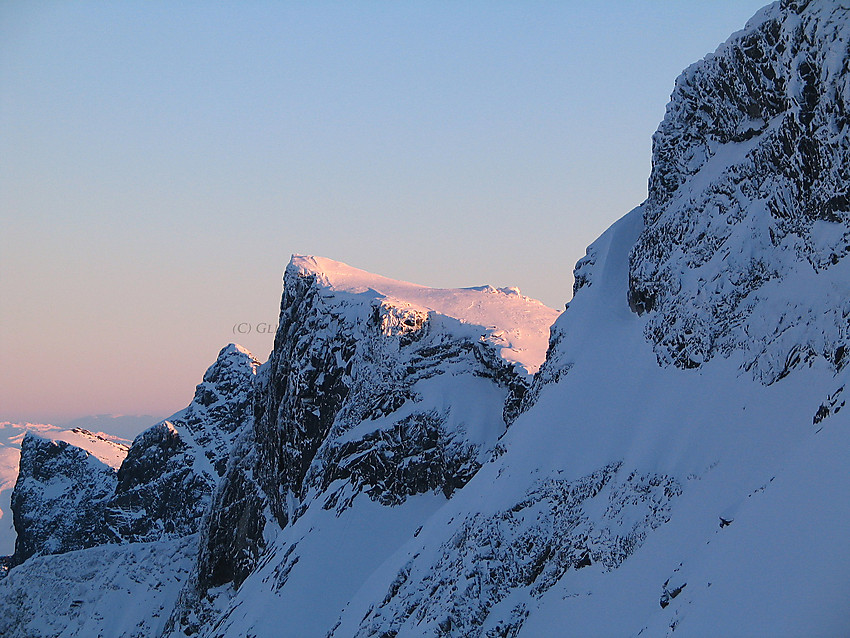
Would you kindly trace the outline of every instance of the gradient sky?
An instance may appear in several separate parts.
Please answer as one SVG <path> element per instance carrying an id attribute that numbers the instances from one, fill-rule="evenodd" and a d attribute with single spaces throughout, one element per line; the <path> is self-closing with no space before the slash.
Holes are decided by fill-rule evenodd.
<path id="1" fill-rule="evenodd" d="M 0 3 L 0 420 L 56 422 L 96 413 L 167 415 L 187 405 L 204 371 L 224 344 L 238 340 L 265 361 L 273 336 L 256 333 L 256 324 L 276 323 L 284 268 L 291 253 L 319 254 L 395 278 L 433 286 L 513 285 L 559 309 L 571 297 L 572 267 L 595 236 L 645 198 L 652 138 L 678 74 L 737 30 L 764 3 L 744 0 L 593 2 L 6 2 Z M 252 334 L 233 335 L 236 323 L 251 323 Z"/>

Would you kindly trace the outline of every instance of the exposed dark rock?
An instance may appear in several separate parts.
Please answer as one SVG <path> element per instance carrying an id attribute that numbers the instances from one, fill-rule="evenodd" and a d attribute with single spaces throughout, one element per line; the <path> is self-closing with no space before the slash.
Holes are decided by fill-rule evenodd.
<path id="1" fill-rule="evenodd" d="M 845 386 L 843 385 L 827 397 L 826 401 L 820 405 L 813 418 L 813 425 L 818 425 L 831 415 L 836 414 L 845 406 L 846 402 L 844 395 Z"/>
<path id="2" fill-rule="evenodd" d="M 22 444 L 20 474 L 11 500 L 18 537 L 14 561 L 17 565 L 35 554 L 56 554 L 112 542 L 152 541 L 165 537 L 180 537 L 195 533 L 224 468 L 234 438 L 251 424 L 252 385 L 257 361 L 241 347 L 231 344 L 223 349 L 197 389 L 192 404 L 169 419 L 148 429 L 137 437 L 118 471 L 102 463 L 85 450 L 61 441 L 51 441 L 28 434 Z"/>
<path id="3" fill-rule="evenodd" d="M 208 518 L 202 528 L 200 553 L 198 562 L 199 590 L 204 594 L 209 588 L 231 583 L 238 586 L 247 576 L 265 547 L 263 531 L 267 522 L 267 498 L 254 477 L 255 460 L 255 445 L 252 431 L 247 431 L 236 447 L 231 464 L 219 488 L 215 494 Z"/>
<path id="4" fill-rule="evenodd" d="M 285 526 L 291 514 L 287 505 L 287 495 L 301 495 L 304 477 L 319 447 L 326 437 L 349 391 L 349 385 L 345 382 L 350 376 L 357 344 L 356 337 L 343 318 L 326 311 L 315 276 L 302 276 L 288 269 L 286 277 L 279 325 L 272 354 L 259 379 L 260 387 L 255 408 L 255 426 L 257 445 L 257 479 L 270 500 L 269 505 L 281 526 Z"/>
<path id="5" fill-rule="evenodd" d="M 109 500 L 105 523 L 111 529 L 117 530 L 122 539 L 134 541 L 148 541 L 170 536 L 178 537 L 197 532 L 201 518 L 209 505 L 212 493 L 224 473 L 227 460 L 236 437 L 251 426 L 254 375 L 259 362 L 247 351 L 233 343 L 222 349 L 213 365 L 207 370 L 191 404 L 165 421 L 150 428 L 136 438 L 118 472 L 118 483 L 114 494 Z"/>
<path id="6" fill-rule="evenodd" d="M 119 540 L 116 534 L 102 525 L 106 499 L 114 492 L 117 481 L 116 471 L 86 451 L 63 441 L 53 441 L 28 433 L 22 441 L 19 474 L 11 499 L 13 519 L 17 537 L 12 563 L 17 565 L 34 555 L 63 553 Z"/>
<path id="7" fill-rule="evenodd" d="M 671 600 L 676 598 L 688 584 L 683 582 L 681 585 L 668 589 L 669 579 L 664 583 L 663 592 L 659 602 L 662 609 L 666 608 L 670 604 Z"/>
<path id="8" fill-rule="evenodd" d="M 850 253 L 850 73 L 843 62 L 847 59 L 847 8 L 837 3 L 818 4 L 783 3 L 781 10 L 769 11 L 764 18 L 685 71 L 678 79 L 665 118 L 653 138 L 653 166 L 643 210 L 646 227 L 631 252 L 628 301 L 633 312 L 649 315 L 645 334 L 654 345 L 660 364 L 696 368 L 715 356 L 744 352 L 745 367 L 767 384 L 820 357 L 837 367 L 850 334 L 847 318 L 850 308 L 837 306 L 829 299 L 813 299 L 802 305 L 791 288 L 781 286 L 802 261 L 810 264 L 812 275 L 827 273 Z M 773 311 L 774 324 L 749 319 L 765 298 L 786 302 L 786 308 Z M 824 334 L 808 335 L 805 327 L 827 314 L 833 327 Z"/>
<path id="9" fill-rule="evenodd" d="M 411 414 L 395 423 L 391 429 L 374 431 L 357 440 L 334 445 L 329 448 L 326 471 L 322 478 L 322 491 L 326 490 L 336 481 L 345 481 L 338 489 L 329 495 L 324 504 L 324 508 L 345 507 L 363 489 L 371 498 L 385 505 L 399 504 L 407 496 L 440 489 L 448 498 L 456 490 L 462 488 L 480 467 L 477 448 L 466 442 L 463 432 L 445 430 L 445 419 L 436 413 Z"/>

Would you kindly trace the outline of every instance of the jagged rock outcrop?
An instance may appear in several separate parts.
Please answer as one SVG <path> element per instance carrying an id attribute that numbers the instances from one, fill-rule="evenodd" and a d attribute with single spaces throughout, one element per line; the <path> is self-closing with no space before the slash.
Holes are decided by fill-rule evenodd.
<path id="1" fill-rule="evenodd" d="M 118 472 L 118 482 L 114 493 L 108 501 L 107 525 L 127 541 L 156 541 L 163 536 L 179 537 L 198 532 L 201 518 L 208 507 L 214 490 L 224 474 L 231 449 L 237 437 L 252 426 L 253 380 L 259 363 L 250 352 L 238 345 L 231 344 L 222 349 L 213 365 L 206 371 L 202 383 L 197 386 L 194 398 L 188 407 L 142 433 L 136 438 Z"/>
<path id="2" fill-rule="evenodd" d="M 12 495 L 12 509 L 17 537 L 12 564 L 20 564 L 34 555 L 45 554 L 57 554 L 120 540 L 115 533 L 102 525 L 107 498 L 114 492 L 117 481 L 116 471 L 89 452 L 65 442 L 46 439 L 28 432 L 21 444 L 19 477 Z"/>
<path id="3" fill-rule="evenodd" d="M 250 428 L 254 373 L 259 363 L 247 350 L 232 344 L 223 349 L 198 386 L 193 402 L 184 410 L 140 434 L 128 449 L 105 439 L 94 443 L 116 448 L 124 459 L 117 471 L 86 450 L 63 441 L 55 441 L 28 434 L 22 443 L 19 476 L 11 500 L 18 540 L 13 561 L 17 565 L 35 554 L 57 554 L 107 543 L 151 541 L 169 537 L 181 537 L 197 532 L 201 518 L 209 506 L 212 493 L 224 471 L 231 445 L 240 432 Z"/>
<path id="4" fill-rule="evenodd" d="M 475 470 L 436 468 L 436 464 L 460 457 L 474 464 L 475 453 L 464 452 L 463 423 L 452 422 L 445 410 L 433 410 L 422 397 L 424 382 L 442 375 L 488 378 L 513 396 L 521 396 L 542 359 L 542 348 L 549 325 L 557 313 L 511 289 L 484 288 L 449 291 L 434 290 L 377 277 L 330 260 L 295 256 L 286 271 L 280 323 L 273 352 L 259 380 L 256 427 L 261 474 L 272 511 L 282 526 L 294 515 L 293 507 L 311 490 L 324 491 L 333 481 L 356 474 L 355 486 L 372 488 L 373 498 L 403 499 L 406 494 L 441 489 L 449 494 Z M 431 470 L 419 475 L 421 479 L 401 484 L 393 494 L 378 466 L 385 462 L 400 468 L 404 458 L 411 460 L 432 447 L 441 447 L 441 453 L 428 459 Z M 355 469 L 346 459 L 363 451 L 392 448 L 393 432 L 410 431 L 409 450 L 397 448 L 369 473 L 364 462 Z M 497 436 L 506 425 L 501 421 L 488 425 Z M 414 444 L 416 433 L 425 429 L 431 431 Z"/>
<path id="5" fill-rule="evenodd" d="M 850 8 L 843 2 L 781 2 L 766 8 L 712 55 L 688 68 L 677 81 L 664 120 L 653 138 L 653 166 L 643 214 L 646 226 L 630 254 L 629 302 L 635 312 L 647 314 L 646 336 L 654 343 L 659 362 L 691 369 L 718 355 L 741 354 L 742 364 L 765 383 L 772 383 L 794 368 L 820 358 L 837 369 L 845 364 L 850 308 L 846 257 L 850 252 L 850 81 L 847 64 L 850 53 Z"/>
<path id="6" fill-rule="evenodd" d="M 198 581 L 201 591 L 228 583 L 240 584 L 265 546 L 262 532 L 269 512 L 283 529 L 312 505 L 341 512 L 362 492 L 384 505 L 399 504 L 412 495 L 437 491 L 449 496 L 473 476 L 498 436 L 504 431 L 506 398 L 521 397 L 542 358 L 548 326 L 558 313 L 512 289 L 437 290 L 384 278 L 324 258 L 295 256 L 286 270 L 279 326 L 272 355 L 257 377 L 254 434 L 239 447 L 216 498 L 216 506 L 203 535 Z M 451 402 L 442 387 L 447 383 L 458 386 Z M 478 401 L 475 415 L 468 409 Z"/>

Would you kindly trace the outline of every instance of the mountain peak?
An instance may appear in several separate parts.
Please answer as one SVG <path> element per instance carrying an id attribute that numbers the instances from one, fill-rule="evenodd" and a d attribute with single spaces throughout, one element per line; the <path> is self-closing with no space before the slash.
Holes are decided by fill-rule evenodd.
<path id="1" fill-rule="evenodd" d="M 343 295 L 362 302 L 376 300 L 407 309 L 442 315 L 482 329 L 482 337 L 495 346 L 504 360 L 525 370 L 526 374 L 534 374 L 543 362 L 548 346 L 549 328 L 560 313 L 537 300 L 522 295 L 517 287 L 496 288 L 489 285 L 465 288 L 434 288 L 377 275 L 334 260 L 315 256 L 293 255 L 284 277 L 313 277 L 318 285 L 335 296 Z"/>

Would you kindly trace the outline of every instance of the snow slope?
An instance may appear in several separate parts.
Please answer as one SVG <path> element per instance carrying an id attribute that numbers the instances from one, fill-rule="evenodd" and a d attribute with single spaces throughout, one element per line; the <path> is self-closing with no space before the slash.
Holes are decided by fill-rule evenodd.
<path id="1" fill-rule="evenodd" d="M 55 555 L 35 557 L 10 571 L 0 588 L 0 602 L 4 611 L 0 616 L 0 634 L 6 638 L 30 638 L 37 636 L 56 638 L 121 636 L 127 638 L 146 638 L 159 635 L 191 568 L 196 548 L 197 537 L 193 535 L 180 540 L 124 545 L 106 545 Z"/>
<path id="2" fill-rule="evenodd" d="M 295 256 L 286 271 L 275 349 L 254 379 L 251 426 L 238 433 L 201 526 L 195 565 L 170 581 L 184 583 L 164 624 L 165 601 L 153 601 L 150 616 L 136 606 L 130 616 L 167 636 L 332 638 L 606 636 L 837 636 L 850 634 L 850 555 L 845 538 L 850 521 L 847 401 L 850 269 L 850 107 L 850 9 L 845 2 L 783 0 L 764 9 L 717 51 L 681 75 L 654 143 L 649 199 L 606 230 L 577 265 L 575 298 L 553 324 L 545 361 L 531 380 L 543 350 L 546 312 L 517 293 L 487 289 L 436 291 L 375 276 L 323 258 Z M 33 572 L 97 558 L 106 546 L 18 565 L 0 585 L 0 606 L 14 631 L 50 636 L 65 606 Z M 98 595 L 138 570 L 129 566 L 99 581 L 83 575 L 78 617 L 99 619 L 105 609 Z M 22 605 L 46 618 L 29 623 L 16 609 Z M 152 573 L 140 577 L 139 593 L 149 592 Z M 129 635 L 128 624 L 118 623 L 110 635 Z M 167 545 L 171 556 L 187 537 Z"/>

